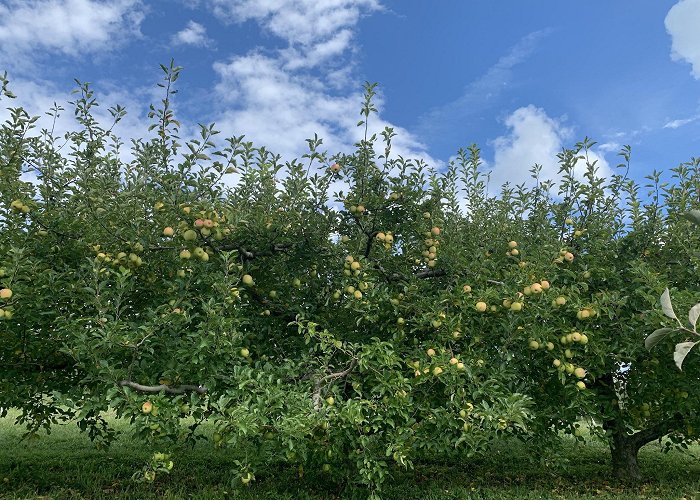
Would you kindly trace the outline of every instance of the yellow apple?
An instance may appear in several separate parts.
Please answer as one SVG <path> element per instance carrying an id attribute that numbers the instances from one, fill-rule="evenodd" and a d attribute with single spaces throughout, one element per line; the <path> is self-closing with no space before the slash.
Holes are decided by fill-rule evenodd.
<path id="1" fill-rule="evenodd" d="M 11 298 L 13 294 L 12 290 L 8 288 L 2 288 L 4 289 L 0 289 L 0 299 L 2 299 L 6 300 Z"/>
<path id="2" fill-rule="evenodd" d="M 470 285 L 464 285 L 463 288 L 463 292 L 467 293 L 471 293 L 472 289 Z"/>
<path id="3" fill-rule="evenodd" d="M 142 404 L 142 411 L 144 414 L 148 414 L 152 412 L 153 408 L 153 404 L 149 401 L 147 401 Z"/>
<path id="4" fill-rule="evenodd" d="M 511 241 L 508 243 L 508 247 L 511 249 L 515 249 L 518 245 L 519 244 L 515 241 Z"/>
<path id="5" fill-rule="evenodd" d="M 191 258 L 191 256 L 192 256 L 190 251 L 186 249 L 183 249 L 180 253 L 179 255 L 181 259 L 185 259 L 186 260 Z"/>
<path id="6" fill-rule="evenodd" d="M 475 307 L 478 312 L 485 312 L 487 308 L 487 304 L 485 302 L 481 301 L 476 303 Z"/>
<path id="7" fill-rule="evenodd" d="M 438 366 L 433 369 L 433 375 L 437 376 L 443 373 L 443 369 L 440 367 Z"/>
<path id="8" fill-rule="evenodd" d="M 428 356 L 432 357 L 436 355 L 436 351 L 432 348 L 429 348 L 426 352 Z"/>
<path id="9" fill-rule="evenodd" d="M 246 274 L 242 277 L 242 281 L 244 285 L 248 286 L 252 286 L 254 283 L 254 281 L 251 275 L 247 274 Z"/>
<path id="10" fill-rule="evenodd" d="M 249 357 L 250 353 L 248 349 L 244 347 L 245 348 L 241 348 L 239 352 L 242 357 L 247 358 Z"/>
<path id="11" fill-rule="evenodd" d="M 522 310 L 523 304 L 522 302 L 515 302 L 511 304 L 510 309 L 512 311 L 517 312 Z"/>

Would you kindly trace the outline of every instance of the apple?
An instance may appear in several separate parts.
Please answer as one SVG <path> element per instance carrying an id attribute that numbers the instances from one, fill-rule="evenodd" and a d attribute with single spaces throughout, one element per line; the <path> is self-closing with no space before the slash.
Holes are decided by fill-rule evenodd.
<path id="1" fill-rule="evenodd" d="M 467 293 L 471 293 L 472 289 L 470 285 L 464 285 L 462 289 L 463 289 L 463 292 Z"/>
<path id="2" fill-rule="evenodd" d="M 554 359 L 552 363 L 553 363 L 553 366 L 559 368 L 557 367 L 561 366 L 561 361 L 558 359 Z"/>
<path id="3" fill-rule="evenodd" d="M 186 273 L 184 269 L 179 269 L 177 272 L 177 276 L 181 278 L 184 278 L 186 275 Z"/>
<path id="4" fill-rule="evenodd" d="M 330 170 L 334 173 L 338 173 L 341 169 L 341 166 L 337 163 L 335 163 L 330 166 Z"/>
<path id="5" fill-rule="evenodd" d="M 567 299 L 563 296 L 558 296 L 555 300 L 555 304 L 559 306 L 565 305 L 567 301 Z"/>
<path id="6" fill-rule="evenodd" d="M 440 367 L 438 366 L 433 369 L 433 375 L 437 376 L 443 373 L 443 369 Z"/>
<path id="7" fill-rule="evenodd" d="M 190 230 L 186 230 L 183 234 L 183 239 L 187 241 L 193 241 L 197 238 L 197 234 L 194 230 L 188 229 Z"/>
<path id="8" fill-rule="evenodd" d="M 335 402 L 334 398 L 333 396 L 329 396 L 325 401 L 329 406 L 333 406 Z"/>
<path id="9" fill-rule="evenodd" d="M 552 350 L 553 350 L 555 346 L 554 345 L 552 342 L 547 342 L 546 345 L 547 350 L 551 351 Z"/>
<path id="10" fill-rule="evenodd" d="M 583 235 L 583 231 L 579 230 L 575 230 L 577 231 L 574 231 L 574 237 L 579 237 Z"/>
<path id="11" fill-rule="evenodd" d="M 514 249 L 510 250 L 510 255 L 515 256 L 519 255 L 519 250 L 516 248 L 512 248 Z"/>
<path id="12" fill-rule="evenodd" d="M 542 285 L 539 283 L 535 283 L 530 286 L 532 293 L 537 294 L 542 293 L 543 289 Z"/>
<path id="13" fill-rule="evenodd" d="M 584 334 L 582 334 L 580 339 L 580 343 L 584 345 L 588 343 L 588 337 Z"/>
<path id="14" fill-rule="evenodd" d="M 2 288 L 4 289 L 0 289 L 0 299 L 2 299 L 6 300 L 11 298 L 13 294 L 12 290 L 8 288 Z"/>
<path id="15" fill-rule="evenodd" d="M 573 352 L 569 349 L 566 349 L 565 352 L 565 357 L 569 359 L 573 358 L 574 356 Z"/>
<path id="16" fill-rule="evenodd" d="M 538 344 L 540 343 L 535 340 L 530 340 L 528 345 L 530 349 L 535 350 L 539 349 L 540 345 Z"/>
<path id="17" fill-rule="evenodd" d="M 531 286 L 525 286 L 522 293 L 526 296 L 528 296 L 532 294 L 532 290 Z"/>
<path id="18" fill-rule="evenodd" d="M 511 241 L 508 243 L 508 247 L 511 249 L 515 249 L 518 245 L 519 244 L 515 241 Z"/>
<path id="19" fill-rule="evenodd" d="M 341 242 L 343 243 L 347 243 L 350 239 L 349 236 L 345 235 L 344 234 L 341 238 Z"/>
<path id="20" fill-rule="evenodd" d="M 586 386 L 584 382 L 582 381 L 578 381 L 576 384 L 577 389 L 581 390 L 585 390 L 586 388 Z"/>
<path id="21" fill-rule="evenodd" d="M 271 290 L 269 293 L 269 297 L 273 299 L 275 299 L 277 296 L 278 295 L 276 291 L 275 290 Z"/>
<path id="22" fill-rule="evenodd" d="M 249 472 L 244 475 L 241 476 L 241 480 L 242 484 L 248 485 L 251 481 L 253 478 L 252 474 Z"/>
<path id="23" fill-rule="evenodd" d="M 385 238 L 385 242 L 388 244 L 389 244 L 393 243 L 394 239 L 393 235 L 388 233 Z"/>
<path id="24" fill-rule="evenodd" d="M 565 224 L 570 225 L 572 225 L 574 223 L 573 219 L 569 218 L 566 218 L 565 220 Z"/>
<path id="25" fill-rule="evenodd" d="M 403 317 L 399 317 L 398 319 L 397 317 L 397 325 L 402 326 L 405 324 L 405 319 Z"/>
<path id="26" fill-rule="evenodd" d="M 523 307 L 523 303 L 521 302 L 515 302 L 511 304 L 510 309 L 512 311 L 516 312 L 521 311 Z"/>
<path id="27" fill-rule="evenodd" d="M 142 412 L 145 414 L 150 414 L 153 410 L 153 404 L 149 401 L 147 401 L 142 404 Z"/>
<path id="28" fill-rule="evenodd" d="M 545 280 L 541 280 L 540 283 L 541 287 L 543 290 L 547 290 L 550 288 L 550 284 L 549 281 Z"/>
<path id="29" fill-rule="evenodd" d="M 207 237 L 211 235 L 211 231 L 209 228 L 205 227 L 204 227 L 200 229 L 200 232 L 202 236 Z"/>
<path id="30" fill-rule="evenodd" d="M 382 232 L 378 232 L 376 236 L 376 239 L 380 241 L 385 241 L 386 239 L 386 234 Z"/>
<path id="31" fill-rule="evenodd" d="M 570 252 L 566 252 L 563 257 L 568 262 L 572 262 L 574 259 L 574 255 Z"/>
<path id="32" fill-rule="evenodd" d="M 431 233 L 434 236 L 439 236 L 441 232 L 440 228 L 436 226 L 431 228 Z"/>
<path id="33" fill-rule="evenodd" d="M 432 348 L 429 348 L 426 352 L 429 357 L 432 357 L 436 355 L 436 351 Z"/>
<path id="34" fill-rule="evenodd" d="M 426 219 L 430 219 L 431 217 L 431 216 L 430 212 L 424 212 L 423 214 L 423 218 Z"/>
<path id="35" fill-rule="evenodd" d="M 361 291 L 359 290 L 355 290 L 355 292 L 353 294 L 354 298 L 359 300 L 360 299 L 361 299 L 363 295 Z"/>
<path id="36" fill-rule="evenodd" d="M 242 277 L 242 281 L 244 285 L 248 286 L 252 286 L 254 283 L 254 281 L 251 275 L 247 274 L 246 274 Z"/>
<path id="37" fill-rule="evenodd" d="M 186 249 L 183 249 L 180 253 L 179 255 L 181 259 L 186 259 L 184 260 L 190 259 L 192 255 L 190 251 Z"/>
<path id="38" fill-rule="evenodd" d="M 241 348 L 239 352 L 242 357 L 247 358 L 250 356 L 250 350 L 244 347 L 245 348 Z"/>
<path id="39" fill-rule="evenodd" d="M 453 357 L 449 360 L 449 362 L 451 365 L 455 365 L 458 364 L 459 360 L 457 358 Z"/>
<path id="40" fill-rule="evenodd" d="M 574 373 L 575 376 L 580 379 L 584 378 L 586 376 L 586 372 L 584 368 L 580 367 L 576 367 L 578 368 L 575 368 Z"/>
<path id="41" fill-rule="evenodd" d="M 327 463 L 324 463 L 322 466 L 322 471 L 328 473 L 326 472 L 330 472 L 331 468 L 331 465 Z"/>
<path id="42" fill-rule="evenodd" d="M 463 362 L 458 362 L 456 366 L 459 371 L 460 369 L 460 371 L 465 369 L 465 366 Z"/>
<path id="43" fill-rule="evenodd" d="M 204 220 L 202 219 L 196 219 L 194 223 L 194 226 L 198 228 L 200 228 L 204 226 Z"/>
<path id="44" fill-rule="evenodd" d="M 487 308 L 487 304 L 485 302 L 481 301 L 476 303 L 475 307 L 478 312 L 485 312 Z"/>
<path id="45" fill-rule="evenodd" d="M 354 270 L 358 270 L 362 267 L 361 266 L 360 262 L 356 261 L 353 261 L 350 266 L 351 270 L 356 271 Z"/>
<path id="46" fill-rule="evenodd" d="M 204 227 L 210 229 L 214 227 L 215 225 L 214 221 L 210 219 L 205 219 L 203 222 Z"/>
<path id="47" fill-rule="evenodd" d="M 452 332 L 452 335 L 453 339 L 457 340 L 458 339 L 462 336 L 462 333 L 460 331 L 456 330 Z"/>

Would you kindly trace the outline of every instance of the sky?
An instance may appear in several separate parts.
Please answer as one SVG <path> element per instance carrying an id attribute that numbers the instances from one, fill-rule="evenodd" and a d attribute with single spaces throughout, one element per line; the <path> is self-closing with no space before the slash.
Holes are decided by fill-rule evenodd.
<path id="1" fill-rule="evenodd" d="M 100 104 L 96 116 L 108 125 L 108 108 L 116 103 L 124 106 L 129 114 L 114 130 L 125 139 L 149 136 L 148 104 L 162 100 L 160 63 L 183 66 L 174 107 L 185 139 L 198 133 L 197 123 L 216 123 L 221 137 L 242 136 L 290 160 L 306 153 L 307 139 L 319 134 L 328 153 L 349 152 L 363 132 L 356 125 L 360 117 L 363 82 L 378 82 L 377 114 L 370 119 L 370 130 L 378 132 L 390 125 L 397 132 L 392 154 L 421 159 L 442 169 L 461 149 L 475 143 L 480 147 L 493 184 L 531 182 L 529 171 L 534 163 L 542 165 L 545 179 L 557 176 L 556 153 L 588 137 L 597 142 L 590 157 L 597 160 L 602 175 L 610 175 L 621 159 L 617 154 L 623 144 L 632 147 L 631 176 L 640 182 L 655 169 L 665 171 L 700 154 L 700 0 L 646 0 L 573 2 L 501 0 L 0 0 L 0 73 L 6 70 L 17 99 L 0 101 L 0 120 L 8 117 L 7 106 L 22 106 L 34 115 L 43 115 L 55 102 L 66 108 L 56 127 L 59 132 L 76 128 L 69 103 L 76 79 L 90 83 Z"/>

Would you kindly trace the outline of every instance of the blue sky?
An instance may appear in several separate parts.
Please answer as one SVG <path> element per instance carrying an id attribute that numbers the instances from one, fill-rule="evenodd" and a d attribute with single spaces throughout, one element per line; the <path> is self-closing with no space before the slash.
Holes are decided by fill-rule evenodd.
<path id="1" fill-rule="evenodd" d="M 195 135 L 197 123 L 216 122 L 223 136 L 242 135 L 290 159 L 304 154 L 307 139 L 318 132 L 329 152 L 348 151 L 359 136 L 357 127 L 363 81 L 379 82 L 379 115 L 371 123 L 377 132 L 388 124 L 397 130 L 394 152 L 444 166 L 459 148 L 478 143 L 495 184 L 527 181 L 532 163 L 541 163 L 546 176 L 556 175 L 556 153 L 587 136 L 599 142 L 593 153 L 606 174 L 619 162 L 616 154 L 623 143 L 633 146 L 632 176 L 640 180 L 653 169 L 666 170 L 700 153 L 700 0 L 658 0 L 569 2 L 542 0 L 537 2 L 470 0 L 101 0 L 0 0 L 0 72 L 6 68 L 18 99 L 10 105 L 22 105 L 35 114 L 46 112 L 55 100 L 67 109 L 74 78 L 91 82 L 102 105 L 100 115 L 106 120 L 108 107 L 119 102 L 130 112 L 116 130 L 125 137 L 148 137 L 147 106 L 163 97 L 155 85 L 161 76 L 158 65 L 172 59 L 185 68 L 178 82 L 177 115 L 184 123 L 182 138 Z M 72 128 L 72 115 L 65 111 L 58 130 Z M 0 118 L 7 118 L 4 100 Z"/>

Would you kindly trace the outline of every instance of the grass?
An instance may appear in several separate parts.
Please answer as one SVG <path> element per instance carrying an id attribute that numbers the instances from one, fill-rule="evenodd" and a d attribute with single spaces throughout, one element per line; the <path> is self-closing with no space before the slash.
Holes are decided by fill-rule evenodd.
<path id="1" fill-rule="evenodd" d="M 343 498 L 337 487 L 323 474 L 308 474 L 300 480 L 294 468 L 271 467 L 269 471 L 257 471 L 258 479 L 251 488 L 232 487 L 230 479 L 236 451 L 215 449 L 205 444 L 176 457 L 176 465 L 170 476 L 161 476 L 152 484 L 133 483 L 130 476 L 142 467 L 153 451 L 124 435 L 106 452 L 96 450 L 85 435 L 80 434 L 74 426 L 57 427 L 50 435 L 31 442 L 18 442 L 23 429 L 14 426 L 11 418 L 0 419 L 0 498 L 80 499 L 85 498 L 168 498 L 314 499 Z M 664 454 L 658 444 L 646 446 L 640 454 L 640 462 L 646 481 L 636 486 L 626 486 L 610 479 L 608 450 L 602 443 L 590 442 L 583 445 L 567 439 L 561 448 L 552 452 L 561 459 L 549 468 L 528 460 L 529 449 L 518 443 L 500 444 L 485 458 L 465 460 L 457 464 L 423 463 L 410 471 L 397 470 L 394 481 L 386 488 L 383 497 L 391 499 L 505 499 L 618 498 L 623 499 L 658 498 L 663 499 L 700 498 L 700 448 L 691 449 L 689 455 L 674 451 Z M 126 423 L 116 422 L 118 428 L 126 429 Z"/>

